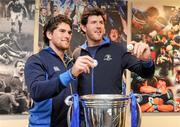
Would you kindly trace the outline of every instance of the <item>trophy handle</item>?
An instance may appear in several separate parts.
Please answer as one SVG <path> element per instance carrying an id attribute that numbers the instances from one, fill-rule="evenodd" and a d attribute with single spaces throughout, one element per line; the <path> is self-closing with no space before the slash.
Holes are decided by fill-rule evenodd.
<path id="1" fill-rule="evenodd" d="M 68 127 L 72 126 L 71 125 L 71 115 L 73 102 L 72 101 L 72 95 L 71 95 L 67 97 L 66 96 L 65 103 L 65 104 L 69 106 L 68 112 L 67 115 L 67 121 Z"/>
<path id="2" fill-rule="evenodd" d="M 138 116 L 137 127 L 141 127 L 141 123 L 142 113 L 141 108 L 138 102 L 137 101 L 138 112 Z"/>
<path id="3" fill-rule="evenodd" d="M 142 111 L 140 105 L 138 102 L 142 99 L 142 95 L 138 94 L 133 94 L 136 96 L 137 104 L 137 112 L 138 118 L 137 123 L 137 127 L 141 127 Z"/>

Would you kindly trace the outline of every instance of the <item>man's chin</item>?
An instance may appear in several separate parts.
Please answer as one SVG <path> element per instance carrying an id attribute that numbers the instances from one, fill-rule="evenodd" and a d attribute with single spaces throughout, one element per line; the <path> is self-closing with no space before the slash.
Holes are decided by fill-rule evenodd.
<path id="1" fill-rule="evenodd" d="M 70 45 L 64 45 L 63 49 L 64 48 L 66 50 L 70 48 Z"/>
<path id="2" fill-rule="evenodd" d="M 68 47 L 63 46 L 65 47 L 58 48 L 58 50 L 65 51 L 69 49 L 71 47 L 67 46 Z"/>
<path id="3" fill-rule="evenodd" d="M 103 37 L 99 37 L 95 38 L 95 41 L 97 42 L 101 42 Z"/>

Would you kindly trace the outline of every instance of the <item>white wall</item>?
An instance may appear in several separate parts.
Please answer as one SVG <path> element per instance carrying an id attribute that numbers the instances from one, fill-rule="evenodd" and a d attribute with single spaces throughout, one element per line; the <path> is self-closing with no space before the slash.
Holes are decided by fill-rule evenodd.
<path id="1" fill-rule="evenodd" d="M 141 127 L 180 127 L 180 113 L 143 113 L 142 120 L 142 122 Z"/>
<path id="2" fill-rule="evenodd" d="M 0 115 L 0 127 L 28 127 L 28 115 Z"/>

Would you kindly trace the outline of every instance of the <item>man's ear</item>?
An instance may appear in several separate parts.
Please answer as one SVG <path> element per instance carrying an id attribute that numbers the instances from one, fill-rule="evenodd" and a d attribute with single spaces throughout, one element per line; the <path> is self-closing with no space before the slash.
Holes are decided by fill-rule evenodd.
<path id="1" fill-rule="evenodd" d="M 48 31 L 46 33 L 47 38 L 50 40 L 52 37 L 52 32 Z"/>
<path id="2" fill-rule="evenodd" d="M 86 34 L 86 26 L 81 24 L 80 27 L 84 34 L 85 32 Z"/>

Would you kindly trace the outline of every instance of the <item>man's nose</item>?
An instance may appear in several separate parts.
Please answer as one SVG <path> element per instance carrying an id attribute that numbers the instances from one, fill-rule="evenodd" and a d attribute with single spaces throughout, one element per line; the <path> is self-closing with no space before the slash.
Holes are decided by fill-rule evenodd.
<path id="1" fill-rule="evenodd" d="M 71 33 L 69 33 L 68 30 L 65 34 L 66 37 L 69 38 L 71 37 Z"/>
<path id="2" fill-rule="evenodd" d="M 98 22 L 96 23 L 97 27 L 101 27 L 102 25 L 102 23 Z"/>

